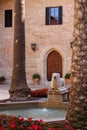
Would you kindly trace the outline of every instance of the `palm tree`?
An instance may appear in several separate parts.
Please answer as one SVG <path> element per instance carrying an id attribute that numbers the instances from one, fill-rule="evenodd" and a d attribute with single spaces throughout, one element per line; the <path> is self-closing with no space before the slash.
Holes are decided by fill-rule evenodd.
<path id="1" fill-rule="evenodd" d="M 75 126 L 76 130 L 78 128 L 80 128 L 80 130 L 86 130 L 87 128 L 87 0 L 75 0 L 75 11 L 74 20 L 74 36 L 72 52 L 72 67 L 71 71 L 72 77 L 72 82 L 70 95 L 70 99 L 68 108 L 67 115 L 66 119 Z"/>
<path id="2" fill-rule="evenodd" d="M 14 16 L 14 53 L 13 60 L 14 58 L 13 63 L 13 70 L 11 83 L 9 92 L 10 94 L 10 100 L 13 101 L 24 100 L 28 99 L 28 95 L 30 91 L 30 90 L 27 85 L 26 80 L 25 65 L 25 27 L 24 22 L 25 18 L 24 9 L 25 0 L 15 0 Z"/>

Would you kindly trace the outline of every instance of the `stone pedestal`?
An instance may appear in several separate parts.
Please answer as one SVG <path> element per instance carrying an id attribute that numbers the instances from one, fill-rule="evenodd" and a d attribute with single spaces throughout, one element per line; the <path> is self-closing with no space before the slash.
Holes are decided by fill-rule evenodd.
<path id="1" fill-rule="evenodd" d="M 55 90 L 56 89 L 52 89 L 48 91 L 48 102 L 63 102 L 63 97 L 61 92 L 57 89 Z"/>
<path id="2" fill-rule="evenodd" d="M 58 89 L 50 89 L 48 92 L 48 97 L 47 106 L 50 107 L 54 108 L 52 107 L 57 108 L 65 108 L 63 109 L 67 108 L 68 101 L 67 103 L 66 101 L 68 92 L 67 94 L 67 92 L 63 93 Z"/>

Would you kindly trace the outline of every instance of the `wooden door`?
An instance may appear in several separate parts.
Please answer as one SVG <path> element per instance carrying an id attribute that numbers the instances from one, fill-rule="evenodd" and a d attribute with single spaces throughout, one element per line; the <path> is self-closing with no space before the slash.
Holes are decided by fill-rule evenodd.
<path id="1" fill-rule="evenodd" d="M 62 77 L 62 58 L 60 54 L 56 51 L 53 51 L 48 55 L 47 60 L 47 80 L 50 81 L 51 81 L 52 73 L 60 73 L 60 77 Z"/>

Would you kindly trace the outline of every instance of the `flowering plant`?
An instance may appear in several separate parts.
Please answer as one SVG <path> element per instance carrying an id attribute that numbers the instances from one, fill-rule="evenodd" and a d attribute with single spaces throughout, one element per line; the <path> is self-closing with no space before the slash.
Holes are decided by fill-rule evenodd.
<path id="1" fill-rule="evenodd" d="M 0 116 L 0 130 L 73 130 L 75 129 L 71 126 L 67 125 L 67 123 L 66 122 L 56 123 L 57 124 L 43 122 L 43 120 L 42 119 L 38 120 L 32 120 L 32 118 L 30 118 L 24 119 L 23 117 L 9 116 L 8 116 L 4 114 L 3 114 L 1 115 Z"/>
<path id="2" fill-rule="evenodd" d="M 34 97 L 47 97 L 48 88 L 45 88 L 43 89 L 32 90 L 31 92 L 31 96 Z"/>

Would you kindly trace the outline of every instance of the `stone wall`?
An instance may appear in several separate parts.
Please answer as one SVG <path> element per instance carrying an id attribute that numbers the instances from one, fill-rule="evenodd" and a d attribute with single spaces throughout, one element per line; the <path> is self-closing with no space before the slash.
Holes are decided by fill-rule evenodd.
<path id="1" fill-rule="evenodd" d="M 7 0 L 9 1 L 5 0 L 0 0 L 0 76 L 4 75 L 6 78 L 7 79 L 6 82 L 9 82 L 9 80 L 11 77 L 12 65 L 13 49 L 13 27 L 11 28 L 5 28 L 4 25 L 5 21 L 4 23 L 4 10 L 9 9 L 13 9 L 14 1 L 12 0 Z"/>
<path id="2" fill-rule="evenodd" d="M 28 83 L 32 84 L 32 75 L 35 73 L 39 73 L 41 76 L 41 84 L 48 83 L 46 75 L 47 75 L 46 63 L 48 54 L 53 50 L 54 50 L 58 51 L 61 55 L 63 59 L 63 76 L 64 76 L 66 72 L 70 71 L 71 67 L 70 68 L 71 62 L 71 53 L 72 49 L 70 47 L 70 42 L 72 41 L 73 27 L 73 9 L 74 1 L 72 0 L 62 0 L 64 1 L 58 0 L 26 0 L 25 4 L 25 13 L 26 17 L 25 19 L 26 47 L 26 71 Z M 9 1 L 4 0 L 0 0 L 0 75 L 4 75 L 8 78 L 7 83 L 11 76 L 12 67 L 13 49 L 13 34 L 14 36 L 13 29 L 15 27 L 9 28 L 5 28 L 4 25 L 4 10 L 7 9 L 13 9 L 14 4 L 14 0 L 7 0 Z M 46 26 L 45 23 L 45 8 L 48 7 L 52 7 L 59 6 L 63 6 L 63 25 L 58 25 Z M 36 47 L 37 47 L 35 52 L 31 50 L 31 43 L 36 43 Z M 13 20 L 14 22 L 14 17 Z"/>

